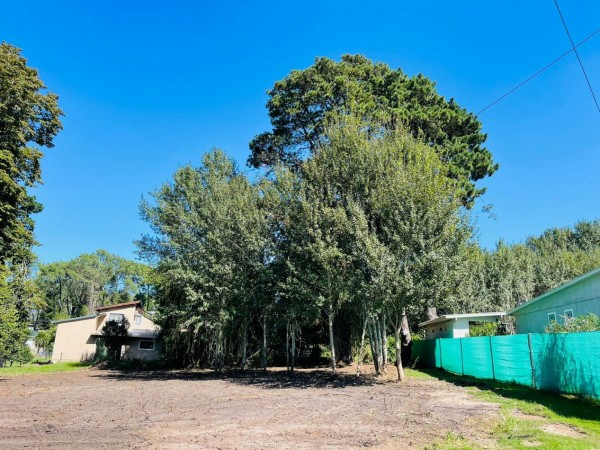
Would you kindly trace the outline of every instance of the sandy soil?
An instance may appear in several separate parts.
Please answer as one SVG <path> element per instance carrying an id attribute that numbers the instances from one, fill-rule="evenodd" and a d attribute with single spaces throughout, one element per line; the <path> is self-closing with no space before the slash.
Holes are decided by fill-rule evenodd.
<path id="1" fill-rule="evenodd" d="M 215 448 L 223 449 L 246 448 L 296 449 L 373 447 L 382 448 L 421 448 L 451 432 L 487 447 L 489 436 L 485 430 L 498 415 L 497 405 L 476 401 L 462 389 L 444 381 L 411 379 L 402 385 L 364 375 L 358 379 L 349 372 L 333 378 L 326 370 L 306 370 L 289 377 L 284 371 L 252 372 L 219 377 L 212 373 L 195 371 L 122 373 L 93 369 L 73 372 L 0 378 L 0 448 Z"/>

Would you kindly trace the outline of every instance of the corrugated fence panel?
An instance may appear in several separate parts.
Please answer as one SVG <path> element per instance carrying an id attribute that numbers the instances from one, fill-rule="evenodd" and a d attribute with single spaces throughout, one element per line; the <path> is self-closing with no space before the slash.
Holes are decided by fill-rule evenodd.
<path id="1" fill-rule="evenodd" d="M 490 338 L 488 337 L 474 337 L 462 339 L 463 366 L 464 370 L 464 374 L 479 378 L 494 378 L 494 374 L 491 355 Z"/>
<path id="2" fill-rule="evenodd" d="M 600 398 L 600 332 L 583 332 L 585 333 L 551 334 L 541 334 L 531 335 L 537 388 L 591 396 Z"/>
<path id="3" fill-rule="evenodd" d="M 449 338 L 433 340 L 417 341 L 413 342 L 413 359 L 418 357 L 423 365 L 441 368 L 450 372 L 482 378 L 494 378 L 499 381 L 512 382 L 537 388 L 600 398 L 600 332 L 541 334 L 484 337 L 455 339 Z"/>
<path id="4" fill-rule="evenodd" d="M 532 372 L 528 341 L 528 335 L 523 334 L 521 335 L 499 336 L 491 336 L 492 350 L 492 355 L 495 375 L 495 379 L 499 381 L 512 382 L 528 386 L 532 386 Z"/>
<path id="5" fill-rule="evenodd" d="M 462 374 L 463 371 L 462 366 L 462 360 L 460 339 L 446 338 L 438 340 L 441 346 L 441 367 L 446 370 L 453 373 Z"/>

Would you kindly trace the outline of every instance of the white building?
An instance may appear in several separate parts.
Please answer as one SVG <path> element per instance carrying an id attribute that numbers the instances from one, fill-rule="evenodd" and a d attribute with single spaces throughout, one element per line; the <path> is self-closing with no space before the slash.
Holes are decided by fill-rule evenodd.
<path id="1" fill-rule="evenodd" d="M 457 314 L 445 315 L 420 323 L 418 327 L 426 330 L 426 339 L 451 338 L 461 338 L 469 336 L 470 327 L 485 322 L 496 322 L 507 313 L 504 312 L 493 312 L 489 313 Z"/>

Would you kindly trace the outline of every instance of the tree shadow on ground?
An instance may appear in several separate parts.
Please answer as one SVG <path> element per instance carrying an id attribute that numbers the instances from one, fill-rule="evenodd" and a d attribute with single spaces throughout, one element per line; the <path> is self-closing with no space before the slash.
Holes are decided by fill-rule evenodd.
<path id="1" fill-rule="evenodd" d="M 372 376 L 365 375 L 358 377 L 348 374 L 333 375 L 330 370 L 318 369 L 306 370 L 289 373 L 284 370 L 267 371 L 259 370 L 235 370 L 225 371 L 220 374 L 210 370 L 163 370 L 141 371 L 115 370 L 100 370 L 92 376 L 99 378 L 126 381 L 166 381 L 171 380 L 198 381 L 221 380 L 241 385 L 254 386 L 267 389 L 295 389 L 318 388 L 343 388 L 361 386 L 370 386 L 380 382 Z"/>
<path id="2" fill-rule="evenodd" d="M 468 376 L 457 375 L 437 369 L 419 369 L 420 371 L 440 380 L 448 382 L 461 387 L 476 387 L 480 390 L 492 392 L 497 395 L 506 399 L 512 399 L 542 405 L 557 414 L 566 418 L 574 418 L 595 421 L 600 420 L 600 400 L 589 398 L 583 398 L 546 391 L 536 390 L 526 386 L 516 384 L 476 378 Z"/>

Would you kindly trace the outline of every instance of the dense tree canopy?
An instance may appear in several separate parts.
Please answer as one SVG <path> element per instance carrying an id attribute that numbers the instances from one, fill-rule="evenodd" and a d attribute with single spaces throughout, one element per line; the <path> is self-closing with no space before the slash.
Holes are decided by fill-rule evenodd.
<path id="1" fill-rule="evenodd" d="M 130 301 L 135 299 L 143 301 L 147 309 L 153 309 L 152 301 L 154 294 L 150 268 L 144 264 L 126 259 L 103 250 L 99 250 L 90 254 L 83 254 L 72 260 L 39 265 L 34 281 L 41 301 L 38 307 L 33 306 L 29 308 L 32 325 L 37 328 L 47 326 L 48 320 L 69 317 L 74 317 L 92 312 L 95 307 Z"/>
<path id="2" fill-rule="evenodd" d="M 447 100 L 438 94 L 432 81 L 421 74 L 411 77 L 382 63 L 373 63 L 362 55 L 344 55 L 339 63 L 327 58 L 316 58 L 314 65 L 304 70 L 294 70 L 270 90 L 267 106 L 273 130 L 257 135 L 250 143 L 251 155 L 248 163 L 255 167 L 267 166 L 272 167 L 279 163 L 296 168 L 304 158 L 315 151 L 331 118 L 348 114 L 385 124 L 388 129 L 405 128 L 416 138 L 435 148 L 441 160 L 448 165 L 448 174 L 458 182 L 459 194 L 464 204 L 468 206 L 484 191 L 475 187 L 476 181 L 493 174 L 497 168 L 489 151 L 483 145 L 487 137 L 481 131 L 481 124 L 476 116 L 458 105 L 453 99 Z"/>
<path id="3" fill-rule="evenodd" d="M 27 190 L 41 182 L 40 160 L 43 155 L 39 147 L 52 147 L 54 138 L 62 127 L 60 120 L 62 113 L 58 106 L 58 97 L 54 94 L 46 92 L 45 87 L 36 70 L 28 66 L 19 49 L 3 42 L 0 46 L 0 261 L 30 259 L 29 249 L 35 242 L 31 214 L 41 211 L 41 206 Z"/>

